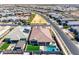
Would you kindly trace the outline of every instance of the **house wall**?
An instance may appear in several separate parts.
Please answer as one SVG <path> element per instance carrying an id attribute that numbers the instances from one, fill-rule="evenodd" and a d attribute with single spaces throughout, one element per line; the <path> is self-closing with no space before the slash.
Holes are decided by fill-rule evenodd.
<path id="1" fill-rule="evenodd" d="M 30 44 L 36 45 L 45 46 L 49 45 L 50 42 L 41 42 L 33 41 L 29 41 Z"/>

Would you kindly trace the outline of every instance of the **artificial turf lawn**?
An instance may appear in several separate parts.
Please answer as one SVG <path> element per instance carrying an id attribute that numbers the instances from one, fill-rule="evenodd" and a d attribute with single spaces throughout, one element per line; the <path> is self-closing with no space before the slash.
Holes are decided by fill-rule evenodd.
<path id="1" fill-rule="evenodd" d="M 40 47 L 39 46 L 27 45 L 26 51 L 32 52 L 33 51 L 39 51 Z"/>
<path id="2" fill-rule="evenodd" d="M 6 50 L 10 44 L 5 42 L 0 48 L 1 52 L 3 50 Z"/>

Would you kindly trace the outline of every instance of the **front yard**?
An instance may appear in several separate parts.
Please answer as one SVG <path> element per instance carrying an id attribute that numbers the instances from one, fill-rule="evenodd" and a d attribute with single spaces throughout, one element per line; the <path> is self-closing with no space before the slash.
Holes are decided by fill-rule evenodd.
<path id="1" fill-rule="evenodd" d="M 0 51 L 6 50 L 10 44 L 5 42 L 0 48 Z"/>

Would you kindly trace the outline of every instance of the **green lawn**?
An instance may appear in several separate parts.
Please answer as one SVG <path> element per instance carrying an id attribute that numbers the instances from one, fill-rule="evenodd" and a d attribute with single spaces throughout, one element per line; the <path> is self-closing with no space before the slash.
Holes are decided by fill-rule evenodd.
<path id="1" fill-rule="evenodd" d="M 39 51 L 40 49 L 40 47 L 39 46 L 27 45 L 26 51 L 32 52 L 33 51 Z"/>
<path id="2" fill-rule="evenodd" d="M 4 43 L 0 48 L 1 52 L 3 50 L 6 50 L 10 44 L 6 43 Z"/>
<path id="3" fill-rule="evenodd" d="M 65 26 L 62 28 L 67 29 L 69 28 L 69 26 Z"/>
<path id="4" fill-rule="evenodd" d="M 35 16 L 35 13 L 34 15 L 33 13 L 27 21 L 27 22 L 29 25 Z"/>

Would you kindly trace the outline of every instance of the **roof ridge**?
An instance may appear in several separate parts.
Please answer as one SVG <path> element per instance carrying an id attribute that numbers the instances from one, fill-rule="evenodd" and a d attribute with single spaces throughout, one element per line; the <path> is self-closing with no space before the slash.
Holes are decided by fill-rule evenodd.
<path id="1" fill-rule="evenodd" d="M 51 39 L 45 35 L 41 30 L 39 27 L 40 30 L 39 30 L 43 35 L 49 39 Z"/>

